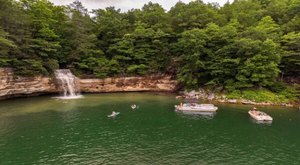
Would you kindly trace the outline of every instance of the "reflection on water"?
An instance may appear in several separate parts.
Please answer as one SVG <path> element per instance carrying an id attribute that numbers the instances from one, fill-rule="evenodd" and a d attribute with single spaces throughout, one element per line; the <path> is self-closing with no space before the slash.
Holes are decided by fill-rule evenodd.
<path id="1" fill-rule="evenodd" d="M 300 123 L 300 111 L 291 108 L 281 107 L 259 107 L 274 118 L 273 124 L 255 124 L 249 118 L 248 110 L 251 106 L 238 105 L 216 104 L 220 110 L 216 113 L 187 114 L 174 111 L 174 105 L 179 104 L 175 96 L 143 93 L 115 93 L 113 94 L 105 94 L 85 95 L 83 99 L 71 100 L 62 100 L 49 97 L 37 97 L 0 101 L 0 164 L 230 164 L 299 164 L 300 142 L 300 133 L 299 129 Z M 107 117 L 112 111 L 121 112 L 119 116 L 113 119 Z M 139 109 L 132 110 L 131 105 L 139 105 Z"/>
<path id="2" fill-rule="evenodd" d="M 7 116 L 22 115 L 30 113 L 37 113 L 45 111 L 69 111 L 80 105 L 80 102 L 79 102 L 75 100 L 64 100 L 48 98 L 42 98 L 44 99 L 39 99 L 38 102 L 27 102 L 21 101 L 17 103 L 20 106 L 16 106 L 13 104 L 9 105 L 0 107 L 0 115 L 3 116 Z"/>
<path id="3" fill-rule="evenodd" d="M 82 108 L 80 106 L 90 107 L 101 106 L 98 108 L 102 109 L 101 105 L 109 105 L 105 109 L 109 108 L 111 111 L 115 111 L 119 108 L 124 108 L 117 105 L 126 102 L 126 107 L 131 109 L 130 105 L 135 104 L 139 102 L 146 102 L 152 104 L 155 102 L 161 102 L 160 100 L 165 97 L 169 98 L 171 96 L 162 93 L 152 94 L 137 94 L 139 95 L 143 95 L 143 97 L 136 97 L 137 93 L 124 93 L 122 98 L 120 98 L 118 93 L 114 94 L 99 94 L 85 95 L 84 98 L 81 94 L 79 99 L 53 99 L 56 97 L 43 96 L 39 97 L 23 98 L 13 99 L 4 101 L 0 101 L 0 116 L 8 116 L 23 115 L 31 113 L 39 113 L 48 111 L 64 112 Z"/>
<path id="4" fill-rule="evenodd" d="M 77 95 L 75 96 L 60 96 L 54 97 L 52 98 L 59 99 L 67 100 L 78 99 L 83 98 L 83 95 Z"/>
<path id="5" fill-rule="evenodd" d="M 177 113 L 178 114 L 183 117 L 187 118 L 196 119 L 213 119 L 216 114 L 216 112 L 199 112 L 183 111 L 176 111 Z"/>
<path id="6" fill-rule="evenodd" d="M 249 117 L 250 121 L 254 123 L 259 124 L 271 125 L 272 123 L 272 121 L 262 121 L 256 120 L 251 117 Z"/>

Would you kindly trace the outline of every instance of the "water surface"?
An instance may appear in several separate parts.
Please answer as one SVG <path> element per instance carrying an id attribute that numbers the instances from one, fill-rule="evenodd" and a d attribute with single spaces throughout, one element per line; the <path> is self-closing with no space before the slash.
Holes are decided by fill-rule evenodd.
<path id="1" fill-rule="evenodd" d="M 271 115 L 274 120 L 271 124 L 258 124 L 249 118 L 247 112 L 252 106 L 218 104 L 219 110 L 215 116 L 204 116 L 186 115 L 174 112 L 174 104 L 179 104 L 174 95 L 146 93 L 116 93 L 112 94 L 100 94 L 84 95 L 83 99 L 69 100 L 63 100 L 55 99 L 49 96 L 16 99 L 0 101 L 0 164 L 300 164 L 300 113 L 297 109 L 282 107 L 260 107 L 258 108 Z M 115 119 L 106 117 L 113 111 L 121 112 Z M 131 110 L 131 104 L 137 104 L 139 109 Z"/>

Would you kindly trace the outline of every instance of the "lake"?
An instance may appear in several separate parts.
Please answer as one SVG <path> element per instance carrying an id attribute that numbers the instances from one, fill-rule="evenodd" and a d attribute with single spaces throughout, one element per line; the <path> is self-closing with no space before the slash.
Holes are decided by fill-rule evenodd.
<path id="1" fill-rule="evenodd" d="M 253 106 L 228 104 L 214 104 L 220 108 L 214 116 L 186 115 L 174 111 L 174 105 L 179 103 L 172 94 L 152 93 L 112 93 L 108 94 L 86 94 L 83 98 L 74 100 L 64 100 L 56 99 L 51 96 L 45 96 L 15 99 L 0 101 L 0 164 L 231 164 L 300 164 L 300 112 L 297 108 L 277 107 L 258 107 L 258 109 L 266 112 L 273 117 L 273 122 L 269 124 L 259 124 L 252 120 L 247 112 Z M 113 111 L 121 113 L 114 118 L 106 117 Z M 133 104 L 138 105 L 138 109 L 134 110 L 129 107 Z"/>

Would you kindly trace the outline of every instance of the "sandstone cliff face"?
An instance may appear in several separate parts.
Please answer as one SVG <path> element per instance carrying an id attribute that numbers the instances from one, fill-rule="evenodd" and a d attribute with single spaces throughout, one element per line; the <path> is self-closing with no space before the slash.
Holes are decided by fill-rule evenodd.
<path id="1" fill-rule="evenodd" d="M 176 80 L 172 80 L 170 76 L 150 76 L 148 77 L 129 77 L 117 78 L 95 79 L 81 79 L 80 82 L 80 87 L 82 92 L 92 92 L 90 93 L 99 92 L 112 92 L 133 91 L 149 91 L 168 92 L 172 92 L 176 90 L 178 84 Z"/>
<path id="2" fill-rule="evenodd" d="M 95 79 L 80 79 L 79 82 L 81 92 L 88 93 L 113 92 L 140 91 L 147 91 L 168 92 L 172 92 L 176 90 L 178 84 L 176 80 L 172 80 L 170 76 L 150 76 L 146 77 L 125 77 L 117 78 Z M 28 96 L 60 92 L 55 80 L 50 77 L 34 76 L 36 77 L 24 77 L 14 76 L 13 71 L 7 68 L 0 68 L 0 99 L 4 99 L 13 97 Z"/>
<path id="3" fill-rule="evenodd" d="M 11 69 L 7 68 L 1 68 L 0 71 L 0 99 L 3 99 L 13 97 L 25 96 L 29 96 L 47 93 L 53 93 L 58 92 L 51 78 L 47 77 L 35 76 L 37 77 L 24 77 L 14 76 L 13 72 Z"/>

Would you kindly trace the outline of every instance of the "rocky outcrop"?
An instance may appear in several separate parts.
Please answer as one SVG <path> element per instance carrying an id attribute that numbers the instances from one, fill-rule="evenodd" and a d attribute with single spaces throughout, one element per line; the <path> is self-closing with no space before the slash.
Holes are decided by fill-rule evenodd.
<path id="1" fill-rule="evenodd" d="M 149 91 L 168 92 L 172 92 L 176 91 L 177 87 L 178 84 L 176 80 L 172 80 L 170 76 L 149 76 L 145 77 L 130 77 L 116 78 L 94 79 L 81 79 L 80 82 L 80 87 L 82 92 L 87 92 L 91 93 L 98 92 L 107 92 L 138 91 Z"/>
<path id="2" fill-rule="evenodd" d="M 88 93 L 115 92 L 142 91 L 172 92 L 176 91 L 178 83 L 169 76 L 163 75 L 158 76 L 136 77 L 104 78 L 106 79 L 80 79 L 79 82 L 81 92 Z M 34 77 L 26 77 L 14 76 L 13 71 L 8 68 L 0 68 L 0 99 L 4 99 L 13 97 L 30 96 L 43 94 L 54 93 L 58 93 L 59 89 L 53 78 L 49 77 L 36 76 Z"/>
<path id="3" fill-rule="evenodd" d="M 157 76 L 135 77 L 122 77 L 116 78 L 94 79 L 79 79 L 79 85 L 81 89 L 81 92 L 88 93 L 115 92 L 147 91 L 162 92 L 173 92 L 177 91 L 178 83 L 175 79 L 174 81 L 171 76 L 165 75 L 155 75 Z M 36 76 L 34 77 L 22 77 L 14 75 L 12 69 L 6 68 L 0 68 L 0 99 L 4 99 L 14 97 L 32 96 L 37 95 L 53 93 L 59 93 L 60 89 L 53 78 L 49 77 Z M 180 92 L 184 98 L 191 98 L 213 100 L 219 102 L 238 104 L 263 105 L 272 105 L 293 106 L 292 104 L 282 103 L 283 104 L 268 103 L 270 102 L 257 103 L 249 100 L 239 99 L 227 99 L 225 95 L 216 96 L 212 91 L 208 91 L 203 89 L 200 89 L 196 91 L 184 92 Z"/>
<path id="4" fill-rule="evenodd" d="M 0 71 L 0 99 L 3 99 L 12 97 L 29 96 L 42 94 L 49 93 L 53 93 L 58 92 L 55 85 L 52 80 L 51 78 L 47 77 L 38 76 L 34 77 L 24 77 L 14 76 L 13 72 L 11 69 L 7 68 L 1 68 Z"/>
<path id="5" fill-rule="evenodd" d="M 0 71 L 0 99 L 4 99 L 12 97 L 29 96 L 42 94 L 47 93 L 53 93 L 58 92 L 58 91 L 51 78 L 47 77 L 38 76 L 34 77 L 26 77 L 14 76 L 13 72 L 11 69 L 7 68 L 1 68 Z"/>
<path id="6" fill-rule="evenodd" d="M 177 96 L 177 98 L 194 99 L 198 99 L 211 101 L 224 103 L 237 104 L 253 105 L 264 106 L 276 105 L 277 106 L 285 106 L 289 107 L 298 106 L 297 102 L 292 104 L 288 103 L 281 103 L 263 102 L 255 102 L 253 101 L 240 98 L 238 99 L 228 99 L 225 94 L 220 94 L 216 96 L 212 97 L 210 96 L 214 93 L 206 89 L 200 88 L 196 91 L 195 90 L 189 91 L 184 91 L 178 92 L 182 95 L 181 96 Z"/>

